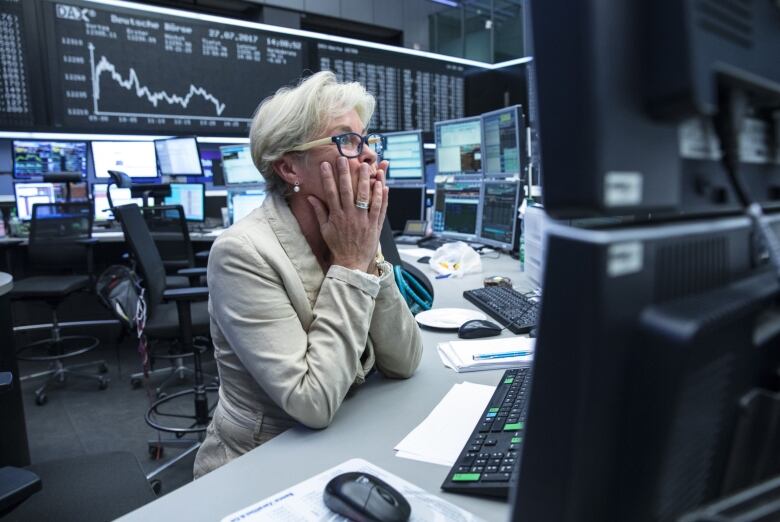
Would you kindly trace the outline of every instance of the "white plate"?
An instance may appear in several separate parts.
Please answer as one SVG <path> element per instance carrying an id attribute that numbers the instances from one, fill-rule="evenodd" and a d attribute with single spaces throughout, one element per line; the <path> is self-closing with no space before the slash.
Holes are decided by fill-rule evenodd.
<path id="1" fill-rule="evenodd" d="M 420 325 L 433 328 L 446 329 L 457 329 L 464 323 L 470 320 L 479 319 L 483 320 L 487 319 L 486 315 L 479 311 L 470 309 L 452 308 L 437 308 L 418 313 L 415 318 Z"/>

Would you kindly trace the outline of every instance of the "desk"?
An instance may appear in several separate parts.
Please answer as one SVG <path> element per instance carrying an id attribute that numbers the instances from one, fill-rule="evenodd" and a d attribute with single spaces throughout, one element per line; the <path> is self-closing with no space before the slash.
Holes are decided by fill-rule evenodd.
<path id="1" fill-rule="evenodd" d="M 293 428 L 230 463 L 126 516 L 121 520 L 134 521 L 163 520 L 219 520 L 223 517 L 351 458 L 362 458 L 423 488 L 487 520 L 508 520 L 510 511 L 509 504 L 502 501 L 444 493 L 439 488 L 450 468 L 396 457 L 392 448 L 426 417 L 455 383 L 466 381 L 495 385 L 503 371 L 493 371 L 458 374 L 443 366 L 436 351 L 436 343 L 454 338 L 454 333 L 423 331 L 424 352 L 419 369 L 409 380 L 388 380 L 376 374 L 344 402 L 331 425 L 325 430 L 312 430 L 302 427 Z M 483 259 L 483 273 L 458 279 L 433 279 L 437 307 L 452 306 L 474 308 L 462 296 L 462 290 L 480 287 L 485 276 L 504 275 L 512 278 L 516 288 L 521 291 L 530 290 L 519 268 L 519 262 L 503 255 L 498 259 Z M 430 277 L 432 273 L 426 265 L 418 264 Z M 513 335 L 506 331 L 501 335 Z"/>

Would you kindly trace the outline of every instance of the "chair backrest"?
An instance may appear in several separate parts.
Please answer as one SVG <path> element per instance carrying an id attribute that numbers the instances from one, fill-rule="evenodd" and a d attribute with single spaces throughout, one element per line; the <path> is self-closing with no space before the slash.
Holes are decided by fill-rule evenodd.
<path id="1" fill-rule="evenodd" d="M 93 214 L 92 205 L 88 202 L 57 202 L 55 203 L 37 203 L 33 205 L 28 252 L 30 262 L 36 265 L 62 269 L 80 269 L 86 272 L 87 264 L 87 246 L 83 241 L 91 238 L 92 234 Z"/>
<path id="2" fill-rule="evenodd" d="M 166 277 L 164 265 L 149 229 L 138 206 L 133 204 L 114 207 L 114 214 L 121 224 L 126 241 L 143 279 L 142 284 L 146 290 L 145 299 L 149 314 L 153 313 L 155 307 L 161 302 L 166 283 Z"/>
<path id="3" fill-rule="evenodd" d="M 143 207 L 141 211 L 166 268 L 190 268 L 194 266 L 194 256 L 184 209 L 181 205 Z"/>

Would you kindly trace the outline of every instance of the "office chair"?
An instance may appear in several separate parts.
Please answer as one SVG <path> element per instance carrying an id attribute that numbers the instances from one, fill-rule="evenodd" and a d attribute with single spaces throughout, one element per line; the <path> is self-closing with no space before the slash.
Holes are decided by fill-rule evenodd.
<path id="1" fill-rule="evenodd" d="M 80 371 L 88 367 L 97 366 L 100 373 L 106 373 L 108 368 L 104 360 L 67 366 L 62 362 L 97 348 L 99 342 L 96 337 L 83 335 L 62 336 L 59 324 L 57 310 L 60 304 L 73 294 L 90 289 L 93 282 L 93 265 L 91 229 L 93 217 L 91 204 L 87 202 L 69 202 L 65 203 L 39 203 L 34 205 L 28 249 L 30 263 L 55 274 L 29 277 L 16 282 L 9 296 L 15 301 L 45 301 L 51 309 L 51 329 L 49 338 L 30 343 L 20 348 L 17 353 L 20 360 L 46 362 L 51 363 L 48 370 L 22 377 L 22 381 L 46 376 L 46 381 L 35 392 L 36 404 L 43 405 L 47 400 L 46 392 L 53 381 L 64 382 L 68 376 L 72 376 L 97 380 L 100 391 L 106 389 L 109 381 L 105 376 Z M 41 355 L 42 347 L 46 351 Z"/>
<path id="2" fill-rule="evenodd" d="M 6 462 L 0 462 L 0 516 L 5 521 L 48 520 L 54 518 L 61 520 L 98 521 L 113 520 L 154 500 L 161 487 L 159 480 L 148 480 L 134 455 L 128 452 L 111 452 L 44 462 L 22 467 L 8 466 Z M 0 376 L 0 394 L 13 387 L 13 374 L 4 371 Z M 0 437 L 5 436 L 5 430 L 16 430 L 16 426 L 4 424 L 0 431 Z"/>
<path id="3" fill-rule="evenodd" d="M 163 446 L 186 447 L 185 452 L 156 472 L 158 472 L 196 450 L 200 445 L 202 435 L 209 423 L 213 409 L 216 405 L 216 396 L 210 405 L 207 393 L 216 393 L 218 386 L 205 386 L 201 363 L 201 353 L 209 347 L 209 315 L 207 307 L 208 289 L 204 287 L 165 289 L 165 270 L 161 257 L 139 208 L 134 204 L 116 207 L 114 211 L 121 224 L 132 255 L 143 279 L 142 284 L 145 288 L 146 318 L 144 333 L 150 343 L 164 343 L 176 345 L 181 349 L 180 353 L 192 352 L 194 366 L 194 387 L 159 399 L 153 403 L 147 411 L 145 417 L 147 424 L 156 430 L 174 434 L 177 439 L 149 440 L 149 449 L 152 456 L 161 456 Z M 165 411 L 164 406 L 171 406 L 189 395 L 193 396 L 194 414 L 182 414 L 177 411 Z M 198 434 L 198 439 L 186 439 L 182 437 L 188 434 Z M 194 270 L 202 273 L 204 269 L 185 269 L 185 272 Z"/>

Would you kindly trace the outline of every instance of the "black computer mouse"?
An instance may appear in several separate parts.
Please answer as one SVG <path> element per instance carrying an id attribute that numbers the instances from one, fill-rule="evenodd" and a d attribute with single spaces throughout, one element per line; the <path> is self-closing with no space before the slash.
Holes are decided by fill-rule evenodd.
<path id="1" fill-rule="evenodd" d="M 494 336 L 499 335 L 503 329 L 502 327 L 490 321 L 486 320 L 474 319 L 476 320 L 469 320 L 461 325 L 458 330 L 458 337 L 464 339 L 471 339 Z"/>
<path id="2" fill-rule="evenodd" d="M 417 260 L 418 263 L 421 263 L 428 264 L 431 258 L 429 257 L 431 256 L 423 256 L 418 259 Z"/>
<path id="3" fill-rule="evenodd" d="M 397 491 L 381 479 L 369 474 L 360 472 L 348 472 L 336 476 L 327 483 L 323 495 L 324 501 L 327 507 L 336 513 L 358 522 L 404 522 L 409 520 L 411 512 L 411 507 L 407 500 Z"/>

